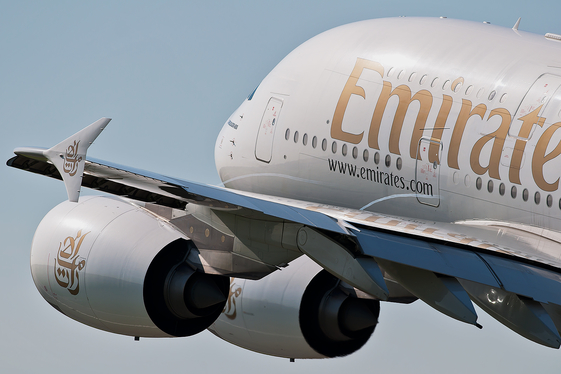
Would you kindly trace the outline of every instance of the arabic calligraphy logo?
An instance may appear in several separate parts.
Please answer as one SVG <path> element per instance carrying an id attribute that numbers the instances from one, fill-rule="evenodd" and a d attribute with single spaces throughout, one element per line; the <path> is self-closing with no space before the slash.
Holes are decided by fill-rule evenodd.
<path id="1" fill-rule="evenodd" d="M 69 236 L 60 243 L 54 268 L 55 278 L 58 284 L 62 287 L 67 289 L 73 295 L 77 295 L 79 292 L 79 273 L 85 266 L 85 259 L 77 256 L 83 241 L 89 232 L 83 235 L 81 229 L 77 233 L 76 237 Z"/>
<path id="2" fill-rule="evenodd" d="M 78 149 L 80 141 L 74 141 L 74 143 L 68 146 L 64 158 L 63 170 L 70 176 L 74 176 L 78 169 L 79 162 L 82 161 L 82 157 L 78 155 Z"/>
<path id="3" fill-rule="evenodd" d="M 230 278 L 230 289 L 227 302 L 222 312 L 228 318 L 232 320 L 236 318 L 237 314 L 236 307 L 236 299 L 240 296 L 242 292 L 242 288 L 234 283 L 234 278 Z"/>

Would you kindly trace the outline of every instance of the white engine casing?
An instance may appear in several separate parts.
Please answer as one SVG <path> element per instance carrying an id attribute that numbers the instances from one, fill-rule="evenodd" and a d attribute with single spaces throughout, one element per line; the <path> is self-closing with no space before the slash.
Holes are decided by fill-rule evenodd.
<path id="1" fill-rule="evenodd" d="M 209 329 L 214 334 L 231 343 L 256 352 L 290 358 L 326 358 L 309 346 L 299 327 L 299 313 L 301 300 L 306 287 L 312 279 L 322 268 L 307 257 L 303 256 L 291 262 L 287 268 L 277 271 L 258 281 L 232 278 L 229 298 L 224 311 Z"/>
<path id="2" fill-rule="evenodd" d="M 96 328 L 125 335 L 152 337 L 166 337 L 170 335 L 160 330 L 150 318 L 143 301 L 144 277 L 153 259 L 162 248 L 179 238 L 188 239 L 174 227 L 137 206 L 116 198 L 94 196 L 81 198 L 79 203 L 63 202 L 49 212 L 41 222 L 34 236 L 31 253 L 31 270 L 34 282 L 42 296 L 57 309 L 69 317 Z"/>
<path id="3" fill-rule="evenodd" d="M 300 256 L 287 267 L 272 273 L 259 281 L 231 278 L 229 297 L 223 312 L 220 316 L 208 329 L 214 334 L 231 343 L 256 352 L 279 357 L 307 359 L 343 356 L 350 354 L 361 348 L 373 333 L 379 313 L 379 301 L 370 299 L 359 299 L 345 292 L 339 280 L 328 273 L 306 256 Z M 359 320 L 365 323 L 354 324 Z"/>

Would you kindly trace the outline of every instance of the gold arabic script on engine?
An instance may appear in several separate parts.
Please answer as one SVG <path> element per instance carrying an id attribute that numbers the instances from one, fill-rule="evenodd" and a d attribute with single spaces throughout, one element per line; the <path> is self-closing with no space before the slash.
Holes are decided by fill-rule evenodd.
<path id="1" fill-rule="evenodd" d="M 86 262 L 85 258 L 79 257 L 79 250 L 85 238 L 89 233 L 82 235 L 82 230 L 78 230 L 76 237 L 69 236 L 60 243 L 55 262 L 54 271 L 55 279 L 60 286 L 67 289 L 72 295 L 77 295 L 79 292 L 79 273 L 85 266 Z"/>

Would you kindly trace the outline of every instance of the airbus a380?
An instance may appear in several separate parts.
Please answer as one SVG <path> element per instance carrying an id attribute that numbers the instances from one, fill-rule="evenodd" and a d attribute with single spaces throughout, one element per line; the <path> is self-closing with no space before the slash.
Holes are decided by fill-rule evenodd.
<path id="1" fill-rule="evenodd" d="M 205 329 L 238 346 L 270 355 L 292 358 L 324 358 L 350 354 L 362 347 L 374 332 L 382 302 L 409 303 L 419 299 L 453 319 L 480 327 L 473 304 L 522 336 L 545 346 L 559 348 L 561 341 L 561 196 L 559 188 L 561 157 L 561 35 L 537 35 L 487 24 L 440 18 L 396 18 L 358 22 L 327 31 L 302 44 L 279 63 L 224 124 L 215 145 L 215 163 L 225 188 L 185 181 L 86 157 L 86 150 L 111 120 L 103 118 L 51 148 L 16 148 L 7 165 L 64 180 L 69 199 L 50 211 L 36 230 L 31 253 L 31 274 L 40 293 L 54 308 L 73 319 L 101 330 L 138 337 L 177 337 L 193 335 Z M 79 197 L 81 185 L 118 196 Z"/>

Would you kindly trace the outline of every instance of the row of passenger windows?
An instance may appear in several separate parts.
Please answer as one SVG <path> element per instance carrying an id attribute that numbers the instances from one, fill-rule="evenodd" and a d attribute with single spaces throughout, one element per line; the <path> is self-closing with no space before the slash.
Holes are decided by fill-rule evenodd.
<path id="1" fill-rule="evenodd" d="M 523 201 L 528 201 L 530 196 L 529 190 L 527 188 L 523 188 L 521 196 Z M 541 195 L 539 191 L 535 191 L 533 198 L 535 204 L 539 205 L 541 201 Z M 518 187 L 513 185 L 510 190 L 510 194 L 513 199 L 517 198 L 518 192 Z M 504 183 L 500 183 L 498 189 L 499 195 L 504 196 L 506 192 L 506 187 Z M 494 181 L 490 179 L 487 183 L 487 192 L 492 193 L 494 189 Z M 545 200 L 547 206 L 552 208 L 553 202 L 553 198 L 551 194 L 548 194 Z M 483 182 L 481 177 L 476 178 L 476 189 L 481 190 L 483 186 Z M 561 210 L 561 198 L 558 204 Z"/>
<path id="2" fill-rule="evenodd" d="M 521 196 L 524 202 L 528 201 L 530 193 L 527 188 L 523 188 Z M 533 199 L 536 205 L 539 205 L 541 201 L 541 195 L 539 191 L 535 191 Z M 513 199 L 517 198 L 518 194 L 518 190 L 517 186 L 512 186 L 510 190 L 510 194 Z M 490 194 L 493 192 L 495 183 L 492 179 L 487 182 L 487 190 Z M 499 195 L 504 196 L 506 192 L 506 187 L 504 183 L 500 183 L 498 188 Z M 338 145 L 336 141 L 332 141 L 330 149 L 333 154 L 337 154 Z M 365 162 L 368 162 L 370 155 L 368 149 L 364 149 L 362 153 L 362 157 Z M 357 147 L 353 145 L 351 152 L 352 157 L 357 160 L 359 152 Z M 375 152 L 373 158 L 374 164 L 379 165 L 381 156 L 379 152 Z M 481 190 L 483 186 L 483 181 L 481 177 L 476 178 L 476 186 L 477 190 Z M 341 153 L 344 157 L 348 154 L 349 148 L 347 144 L 343 144 L 341 148 Z M 385 155 L 384 163 L 386 167 L 391 167 L 391 155 Z M 326 151 L 329 143 L 325 137 L 321 142 L 321 150 Z M 546 198 L 546 205 L 551 208 L 553 204 L 553 197 L 549 194 Z M 313 136 L 311 142 L 312 148 L 317 148 L 318 144 L 318 140 L 317 136 Z M 396 168 L 401 171 L 402 168 L 402 161 L 401 157 L 397 157 L 396 162 Z M 300 138 L 299 132 L 295 131 L 292 138 L 294 143 L 298 143 Z M 307 147 L 309 138 L 306 132 L 302 137 L 302 144 Z M 285 139 L 290 141 L 290 129 L 287 129 L 285 133 Z M 561 210 L 561 199 L 559 199 L 559 207 Z"/>
<path id="3" fill-rule="evenodd" d="M 464 78 L 459 78 L 453 81 L 449 80 L 445 80 L 441 87 L 444 90 L 450 89 L 453 93 L 459 93 L 464 83 Z M 430 87 L 432 88 L 439 87 L 441 81 L 439 77 L 434 77 L 430 82 Z M 429 81 L 429 79 L 428 74 L 423 74 L 417 83 L 422 86 Z M 493 101 L 497 96 L 497 90 L 492 90 L 487 97 L 488 101 Z M 465 96 L 470 96 L 475 88 L 473 85 L 469 85 L 464 92 Z M 476 93 L 476 98 L 483 98 L 485 93 L 485 88 L 481 87 Z M 417 73 L 413 72 L 408 77 L 408 82 L 412 82 L 416 81 Z M 508 94 L 504 92 L 499 98 L 499 103 L 503 103 L 507 100 Z M 401 70 L 397 76 L 397 81 L 403 78 L 407 75 L 405 70 Z M 397 70 L 392 67 L 387 71 L 387 77 L 391 77 Z M 548 97 L 544 94 L 541 99 L 541 104 L 544 104 Z M 561 109 L 556 116 L 561 117 Z"/>
<path id="4" fill-rule="evenodd" d="M 358 159 L 359 151 L 357 147 L 353 146 L 350 153 L 354 159 Z M 368 149 L 364 149 L 362 153 L 362 158 L 367 163 L 370 157 L 370 153 Z M 341 148 L 341 154 L 346 157 L 349 152 L 349 147 L 347 144 L 343 144 Z M 332 154 L 336 154 L 338 149 L 338 143 L 334 140 L 330 146 Z M 373 158 L 374 162 L 377 166 L 380 162 L 380 153 L 375 151 Z M 325 137 L 321 142 L 321 150 L 326 151 L 328 147 L 328 142 Z M 384 163 L 386 167 L 390 167 L 391 163 L 391 157 L 388 153 L 385 157 Z M 312 148 L 317 148 L 318 144 L 318 140 L 317 136 L 313 136 L 311 142 Z M 302 144 L 307 147 L 308 141 L 308 134 L 304 133 L 302 137 Z M 396 168 L 401 171 L 402 165 L 402 160 L 400 156 L 396 160 Z M 294 131 L 293 138 L 294 143 L 298 143 L 300 135 L 298 131 Z M 287 129 L 285 133 L 285 139 L 289 141 L 291 137 L 290 133 L 290 129 Z"/>
<path id="5" fill-rule="evenodd" d="M 455 93 L 459 93 L 464 83 L 464 78 L 459 78 L 453 81 L 445 79 L 441 86 L 443 91 L 449 89 Z M 434 77 L 430 82 L 430 87 L 434 88 L 440 86 L 441 79 L 438 77 Z M 418 83 L 422 86 L 429 81 L 427 73 L 420 77 Z M 465 90 L 465 95 L 468 96 L 474 91 L 474 85 L 469 85 Z M 407 78 L 408 82 L 414 82 L 417 78 L 417 73 L 413 72 Z M 498 93 L 494 90 L 489 93 L 487 99 L 492 102 Z M 397 75 L 397 80 L 403 79 L 407 75 L 405 70 L 401 70 Z M 387 73 L 387 77 L 391 77 L 398 70 L 392 66 Z M 481 88 L 476 92 L 476 97 L 478 98 L 482 97 L 485 92 L 485 88 Z M 508 95 L 505 93 L 500 96 L 499 102 L 503 104 L 506 100 Z"/>

